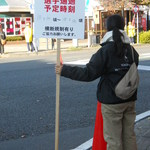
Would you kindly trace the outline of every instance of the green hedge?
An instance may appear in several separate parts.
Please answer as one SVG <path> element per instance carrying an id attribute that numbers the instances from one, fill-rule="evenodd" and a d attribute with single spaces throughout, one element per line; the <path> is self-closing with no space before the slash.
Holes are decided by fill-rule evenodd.
<path id="1" fill-rule="evenodd" d="M 25 40 L 25 37 L 23 36 L 7 36 L 6 39 L 8 41 L 20 41 Z"/>
<path id="2" fill-rule="evenodd" d="M 150 43 L 150 30 L 145 32 L 140 32 L 139 37 L 139 42 L 142 43 Z"/>

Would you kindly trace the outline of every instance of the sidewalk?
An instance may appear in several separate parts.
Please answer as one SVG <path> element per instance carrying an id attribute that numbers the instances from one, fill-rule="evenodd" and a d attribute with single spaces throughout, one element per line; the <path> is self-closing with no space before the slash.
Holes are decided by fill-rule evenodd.
<path id="1" fill-rule="evenodd" d="M 23 56 L 35 55 L 38 53 L 27 53 L 27 45 L 25 41 L 14 41 L 10 42 L 9 40 L 5 46 L 5 54 L 1 55 L 0 53 L 0 58 L 3 57 L 5 58 L 10 57 L 17 56 L 19 55 L 20 57 Z M 55 48 L 53 51 L 51 48 L 51 44 L 50 40 L 48 40 L 48 44 L 47 45 L 47 40 L 45 39 L 40 39 L 40 41 L 38 55 L 45 54 L 49 53 L 56 52 L 57 48 L 56 45 L 56 41 L 55 44 Z M 78 48 L 76 49 L 81 49 L 79 48 L 86 50 L 96 49 L 97 51 L 100 47 L 100 45 L 98 44 L 94 44 L 92 47 L 88 48 L 88 39 L 84 39 L 82 40 L 78 40 Z M 64 40 L 66 41 L 61 41 L 61 51 L 68 50 L 73 50 L 73 44 L 72 40 Z M 133 46 L 136 48 L 150 47 L 150 44 L 134 44 Z"/>
<path id="2" fill-rule="evenodd" d="M 19 55 L 21 56 L 23 55 L 27 55 L 36 54 L 34 53 L 27 53 L 27 45 L 25 41 L 16 41 L 16 42 L 14 41 L 10 42 L 9 40 L 5 46 L 5 54 L 1 55 L 0 57 L 7 57 Z M 51 44 L 50 40 L 48 40 L 48 44 L 46 39 L 40 39 L 39 50 L 38 49 L 38 54 L 47 53 L 56 52 L 57 46 L 55 41 L 55 48 L 53 51 L 51 48 Z M 67 40 L 65 41 L 61 41 L 61 50 L 63 50 L 72 49 L 73 47 L 72 40 Z M 86 39 L 82 40 L 78 40 L 78 47 L 81 48 L 86 48 L 88 44 L 88 40 Z"/>
<path id="3" fill-rule="evenodd" d="M 0 59 L 1 57 L 5 57 L 8 58 L 6 57 L 19 56 L 17 55 L 21 56 L 25 56 L 34 55 L 37 53 L 27 53 L 27 45 L 25 41 L 14 41 L 10 42 L 9 40 L 5 46 L 5 54 L 1 55 L 0 53 Z M 55 50 L 52 50 L 51 48 L 51 44 L 50 40 L 48 40 L 48 44 L 47 45 L 47 40 L 45 39 L 40 39 L 39 49 L 38 53 L 39 55 L 42 54 L 54 52 L 56 52 L 57 47 L 56 46 L 56 41 L 55 44 Z M 97 49 L 97 51 L 100 47 L 100 45 L 98 44 L 94 44 L 92 47 L 88 48 L 88 39 L 84 39 L 82 40 L 78 40 L 78 49 L 80 49 L 80 48 L 85 50 L 88 49 L 86 50 Z M 72 51 L 73 49 L 73 44 L 72 40 L 64 40 L 66 41 L 61 41 L 61 49 L 62 51 L 71 49 Z M 141 48 L 147 46 L 145 47 L 150 47 L 150 44 L 135 44 L 133 45 L 136 49 L 137 46 L 137 48 Z"/>

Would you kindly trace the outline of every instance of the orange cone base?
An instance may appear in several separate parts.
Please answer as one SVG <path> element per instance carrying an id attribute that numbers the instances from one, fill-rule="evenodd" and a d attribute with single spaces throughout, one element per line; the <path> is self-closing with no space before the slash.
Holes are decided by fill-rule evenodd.
<path id="1" fill-rule="evenodd" d="M 102 103 L 98 102 L 97 107 L 97 111 L 96 115 L 95 126 L 93 140 L 92 150 L 106 150 L 107 144 L 104 139 L 103 130 L 103 121 L 101 109 L 101 104 Z"/>

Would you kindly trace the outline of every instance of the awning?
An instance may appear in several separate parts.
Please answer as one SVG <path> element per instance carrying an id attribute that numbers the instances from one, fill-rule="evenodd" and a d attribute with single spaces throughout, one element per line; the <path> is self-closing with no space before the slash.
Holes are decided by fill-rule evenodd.
<path id="1" fill-rule="evenodd" d="M 6 1 L 4 0 L 0 0 L 0 6 L 7 6 L 8 5 Z"/>
<path id="2" fill-rule="evenodd" d="M 4 13 L 7 12 L 30 12 L 29 3 L 28 3 L 24 0 L 0 0 L 0 12 Z"/>

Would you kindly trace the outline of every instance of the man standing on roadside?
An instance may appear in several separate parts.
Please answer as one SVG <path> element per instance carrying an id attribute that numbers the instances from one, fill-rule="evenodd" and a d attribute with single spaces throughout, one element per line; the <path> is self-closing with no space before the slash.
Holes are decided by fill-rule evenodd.
<path id="1" fill-rule="evenodd" d="M 31 27 L 30 23 L 26 23 L 26 27 L 24 31 L 25 37 L 27 44 L 28 52 L 33 52 L 35 49 L 32 42 L 33 40 L 33 29 Z M 31 46 L 31 50 L 30 48 Z"/>
<path id="2" fill-rule="evenodd" d="M 134 44 L 134 40 L 135 32 L 135 28 L 131 23 L 130 21 L 128 24 L 128 35 L 130 39 L 131 44 Z"/>
<path id="3" fill-rule="evenodd" d="M 3 31 L 1 23 L 0 25 L 0 54 L 3 54 L 4 52 L 4 46 L 6 43 L 6 37 L 4 32 Z"/>

